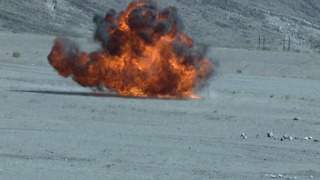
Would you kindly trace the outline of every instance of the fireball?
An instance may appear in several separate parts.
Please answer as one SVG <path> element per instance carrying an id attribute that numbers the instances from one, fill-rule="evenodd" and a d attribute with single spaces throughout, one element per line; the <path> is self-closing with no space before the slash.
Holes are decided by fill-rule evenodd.
<path id="1" fill-rule="evenodd" d="M 48 57 L 48 61 L 58 72 L 62 77 L 71 77 L 78 83 L 83 86 L 90 87 L 104 87 L 114 91 L 124 96 L 145 97 L 174 98 L 196 98 L 195 91 L 204 85 L 213 72 L 214 66 L 212 62 L 200 53 L 194 50 L 192 39 L 183 33 L 183 25 L 175 7 L 168 7 L 161 10 L 156 2 L 148 1 L 134 1 L 123 11 L 118 14 L 113 9 L 109 10 L 104 17 L 97 15 L 92 19 L 96 25 L 96 30 L 94 36 L 95 40 L 100 42 L 102 49 L 97 51 L 89 53 L 81 52 L 77 46 L 69 39 L 57 38 L 54 43 L 52 50 Z"/>

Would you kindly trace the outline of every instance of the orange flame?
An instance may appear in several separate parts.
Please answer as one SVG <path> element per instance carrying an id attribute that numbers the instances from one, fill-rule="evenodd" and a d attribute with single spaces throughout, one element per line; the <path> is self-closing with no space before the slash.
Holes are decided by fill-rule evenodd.
<path id="1" fill-rule="evenodd" d="M 193 41 L 181 31 L 181 23 L 177 14 L 177 10 L 173 7 L 169 7 L 163 10 L 158 10 L 158 6 L 155 2 L 145 1 L 135 1 L 130 4 L 126 10 L 122 12 L 117 16 L 114 10 L 110 10 L 104 18 L 95 17 L 94 20 L 97 25 L 95 39 L 101 42 L 102 50 L 88 54 L 80 51 L 77 46 L 67 39 L 57 38 L 51 52 L 48 57 L 49 62 L 58 72 L 62 76 L 67 77 L 72 76 L 74 80 L 82 86 L 97 87 L 105 87 L 115 91 L 124 96 L 150 97 L 171 98 L 197 98 L 198 96 L 194 94 L 196 88 L 201 87 L 213 72 L 213 65 L 211 61 L 193 50 Z"/>

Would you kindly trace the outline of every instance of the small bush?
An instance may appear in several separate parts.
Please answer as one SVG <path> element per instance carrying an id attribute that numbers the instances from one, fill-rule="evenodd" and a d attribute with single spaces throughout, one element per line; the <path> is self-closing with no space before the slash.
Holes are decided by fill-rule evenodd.
<path id="1" fill-rule="evenodd" d="M 264 47 L 263 50 L 266 51 L 272 51 L 273 49 L 269 47 Z"/>
<path id="2" fill-rule="evenodd" d="M 18 58 L 21 56 L 21 53 L 17 52 L 13 52 L 13 57 Z"/>
<path id="3" fill-rule="evenodd" d="M 311 47 L 315 49 L 316 49 L 320 48 L 320 39 L 316 39 L 318 38 L 310 40 L 311 42 Z"/>
<path id="4" fill-rule="evenodd" d="M 286 100 L 290 100 L 292 98 L 288 95 L 286 95 L 285 98 Z"/>
<path id="5" fill-rule="evenodd" d="M 238 69 L 236 72 L 240 74 L 242 73 L 242 70 Z"/>
<path id="6" fill-rule="evenodd" d="M 302 52 L 298 49 L 295 49 L 294 51 L 295 53 L 299 53 Z"/>

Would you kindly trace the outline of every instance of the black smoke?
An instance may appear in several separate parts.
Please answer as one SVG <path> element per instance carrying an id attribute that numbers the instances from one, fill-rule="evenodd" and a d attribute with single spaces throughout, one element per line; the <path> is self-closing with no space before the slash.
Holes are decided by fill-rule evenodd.
<path id="1" fill-rule="evenodd" d="M 145 3 L 144 5 L 135 7 L 128 16 L 128 22 L 126 22 L 133 33 L 131 35 L 137 36 L 141 39 L 146 43 L 152 45 L 156 41 L 158 41 L 161 37 L 169 35 L 172 39 L 177 38 L 176 35 L 184 30 L 184 25 L 181 19 L 178 15 L 178 10 L 174 7 L 168 7 L 164 9 L 159 9 L 157 3 L 150 1 L 141 1 Z M 93 21 L 96 26 L 94 37 L 95 40 L 99 41 L 102 45 L 105 51 L 112 55 L 121 55 L 121 48 L 130 38 L 118 27 L 122 12 L 118 14 L 114 9 L 110 9 L 104 16 L 98 14 L 94 16 Z M 177 48 L 177 54 L 184 54 L 180 52 L 183 48 L 185 50 L 192 47 L 187 47 L 184 45 L 177 44 L 173 44 L 175 50 Z"/>

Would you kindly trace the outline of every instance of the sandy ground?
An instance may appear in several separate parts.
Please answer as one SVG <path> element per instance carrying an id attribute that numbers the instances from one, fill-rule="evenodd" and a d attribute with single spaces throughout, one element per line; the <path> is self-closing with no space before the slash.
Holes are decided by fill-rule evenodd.
<path id="1" fill-rule="evenodd" d="M 200 100 L 177 100 L 133 99 L 103 96 L 99 96 L 88 89 L 79 86 L 71 80 L 60 77 L 47 62 L 46 57 L 50 51 L 54 37 L 29 34 L 16 34 L 0 32 L 0 179 L 165 179 L 269 179 L 275 177 L 282 179 L 290 178 L 305 179 L 320 179 L 320 139 L 320 86 L 319 55 L 313 54 L 273 52 L 212 48 L 208 55 L 219 61 L 220 65 L 217 75 L 213 78 L 209 87 L 199 93 L 204 97 Z M 22 57 L 16 58 L 12 57 L 13 51 L 19 51 Z M 293 140 L 281 139 L 284 135 L 291 136 Z M 266 137 L 270 131 L 278 138 Z M 86 42 L 86 38 L 78 41 Z M 244 133 L 247 138 L 240 137 Z"/>

